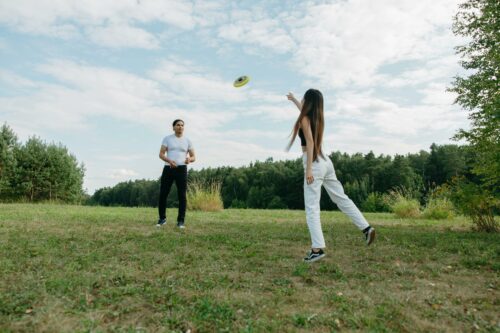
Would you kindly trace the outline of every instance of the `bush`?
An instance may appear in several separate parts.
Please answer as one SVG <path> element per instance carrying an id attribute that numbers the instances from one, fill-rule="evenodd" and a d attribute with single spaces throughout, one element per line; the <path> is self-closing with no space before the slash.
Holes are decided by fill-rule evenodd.
<path id="1" fill-rule="evenodd" d="M 488 232 L 497 232 L 500 230 L 498 222 L 495 219 L 495 209 L 500 208 L 500 202 L 499 198 L 486 189 L 478 185 L 459 178 L 454 180 L 451 185 L 453 189 L 451 192 L 451 197 L 457 208 L 465 215 L 471 218 L 474 226 L 473 230 Z"/>
<path id="2" fill-rule="evenodd" d="M 230 205 L 230 208 L 237 208 L 235 209 L 247 208 L 246 202 L 241 200 L 235 199 L 233 199 Z"/>
<path id="3" fill-rule="evenodd" d="M 445 198 L 431 198 L 427 204 L 423 212 L 423 217 L 429 219 L 433 219 L 437 220 L 444 219 L 450 219 L 454 217 L 454 208 L 453 204 L 449 199 Z"/>
<path id="4" fill-rule="evenodd" d="M 269 203 L 267 207 L 269 209 L 287 209 L 287 207 L 282 201 L 280 197 L 276 196 L 269 202 Z"/>
<path id="5" fill-rule="evenodd" d="M 390 211 L 390 207 L 388 205 L 384 200 L 384 199 L 383 195 L 377 192 L 373 192 L 368 195 L 367 199 L 363 202 L 362 207 L 362 211 L 365 212 L 385 212 Z"/>
<path id="6" fill-rule="evenodd" d="M 221 182 L 204 183 L 195 181 L 188 184 L 187 201 L 187 208 L 191 210 L 212 211 L 218 211 L 223 210 L 223 203 L 221 193 Z"/>
<path id="7" fill-rule="evenodd" d="M 420 205 L 418 200 L 412 197 L 411 192 L 406 190 L 403 188 L 396 188 L 396 189 L 389 191 L 389 193 L 384 196 L 384 200 L 391 210 L 397 217 L 402 218 L 418 218 L 420 215 Z"/>

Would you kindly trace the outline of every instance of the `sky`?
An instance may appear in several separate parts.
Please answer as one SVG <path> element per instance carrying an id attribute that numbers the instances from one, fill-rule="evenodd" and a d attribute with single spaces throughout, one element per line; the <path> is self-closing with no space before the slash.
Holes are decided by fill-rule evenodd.
<path id="1" fill-rule="evenodd" d="M 163 137 L 172 134 L 172 121 L 178 118 L 185 120 L 185 136 L 192 141 L 197 158 L 191 169 L 224 166 L 242 166 L 271 157 L 275 160 L 295 159 L 301 154 L 299 141 L 289 151 L 285 151 L 298 111 L 285 95 L 292 91 L 300 101 L 307 88 L 319 89 L 325 97 L 325 128 L 323 150 L 351 153 L 404 154 L 428 150 L 432 143 L 443 144 L 456 143 L 450 139 L 458 129 L 468 127 L 467 113 L 453 103 L 456 96 L 446 90 L 462 71 L 454 47 L 465 42 L 452 34 L 451 25 L 460 0 L 352 0 L 312 1 L 110 0 L 0 0 L 0 123 L 8 123 L 22 143 L 34 135 L 49 143 L 62 143 L 85 167 L 84 189 L 91 195 L 96 189 L 135 179 L 158 179 L 164 165 L 158 156 Z M 242 75 L 250 76 L 250 82 L 244 87 L 234 89 L 232 82 Z"/>

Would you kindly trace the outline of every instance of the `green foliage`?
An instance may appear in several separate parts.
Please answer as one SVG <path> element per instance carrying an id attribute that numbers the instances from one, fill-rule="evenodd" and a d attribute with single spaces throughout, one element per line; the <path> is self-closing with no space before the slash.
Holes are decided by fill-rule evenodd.
<path id="1" fill-rule="evenodd" d="M 495 220 L 495 210 L 500 209 L 500 199 L 485 188 L 461 178 L 456 178 L 452 184 L 451 198 L 459 208 L 463 214 L 471 218 L 474 225 L 475 230 L 489 232 L 498 232 L 500 229 L 498 221 Z"/>
<path id="2" fill-rule="evenodd" d="M 470 176 L 470 161 L 474 160 L 474 152 L 454 145 L 431 145 L 431 153 L 423 151 L 414 154 L 391 156 L 376 156 L 371 152 L 367 154 L 344 154 L 336 152 L 329 156 L 333 162 L 338 179 L 342 182 L 345 192 L 357 206 L 366 211 L 390 211 L 389 207 L 380 196 L 393 188 L 402 187 L 411 190 L 412 197 L 423 203 L 429 188 L 446 182 L 456 175 Z M 210 183 L 216 181 L 221 182 L 221 195 L 224 207 L 274 209 L 304 209 L 303 191 L 304 171 L 301 159 L 285 161 L 273 161 L 269 159 L 264 162 L 256 162 L 244 167 L 223 167 L 189 171 L 188 182 Z M 120 183 L 111 188 L 98 189 L 87 203 L 108 206 L 157 206 L 159 187 L 159 180 L 140 180 Z M 323 188 L 320 206 L 325 211 L 338 209 Z M 169 207 L 177 207 L 177 193 L 174 185 L 167 201 Z"/>
<path id="3" fill-rule="evenodd" d="M 234 200 L 231 202 L 230 208 L 236 208 L 234 209 L 243 208 L 247 208 L 245 201 L 240 200 L 236 199 L 232 199 Z"/>
<path id="4" fill-rule="evenodd" d="M 451 200 L 451 190 L 448 184 L 443 185 L 435 188 L 430 191 L 428 196 L 426 205 L 422 214 L 424 218 L 438 220 L 446 219 L 450 219 L 454 217 L 455 213 L 455 208 Z"/>
<path id="5" fill-rule="evenodd" d="M 436 184 L 443 184 L 449 181 L 454 177 L 465 174 L 467 171 L 467 152 L 464 147 L 453 145 L 443 145 L 439 146 L 433 143 L 430 148 L 430 154 L 425 164 L 424 182 L 432 188 L 436 186 Z"/>
<path id="6" fill-rule="evenodd" d="M 408 190 L 404 188 L 397 188 L 390 191 L 384 198 L 385 201 L 389 206 L 391 210 L 397 217 L 402 218 L 416 218 L 420 217 L 420 205 L 417 199 L 413 197 L 412 191 Z"/>
<path id="7" fill-rule="evenodd" d="M 68 152 L 67 148 L 59 144 L 48 144 L 36 137 L 32 137 L 23 145 L 18 144 L 15 135 L 5 124 L 0 131 L 0 153 L 2 158 L 0 162 L 0 201 L 50 201 L 74 203 L 80 202 L 84 195 L 82 187 L 85 170 L 83 164 L 78 164 L 76 157 Z"/>
<path id="8" fill-rule="evenodd" d="M 444 219 L 450 219 L 454 217 L 454 208 L 453 204 L 449 199 L 445 198 L 431 198 L 427 204 L 422 214 L 424 218 L 431 219 L 439 220 Z"/>
<path id="9" fill-rule="evenodd" d="M 367 212 L 385 212 L 390 211 L 390 207 L 389 206 L 385 200 L 383 195 L 377 192 L 374 192 L 369 194 L 367 198 L 362 205 L 362 211 Z"/>
<path id="10" fill-rule="evenodd" d="M 221 182 L 203 183 L 197 181 L 193 181 L 188 184 L 187 201 L 187 208 L 191 210 L 210 211 L 219 211 L 223 209 L 223 204 L 221 196 Z"/>
<path id="11" fill-rule="evenodd" d="M 499 90 L 500 68 L 500 2 L 496 0 L 468 0 L 461 4 L 454 20 L 453 30 L 456 35 L 466 37 L 468 44 L 457 47 L 457 52 L 463 59 L 461 63 L 468 76 L 462 77 L 456 77 L 451 90 L 458 95 L 456 102 L 468 111 L 471 122 L 470 130 L 460 130 L 456 136 L 457 139 L 466 139 L 471 145 L 477 154 L 473 170 L 484 182 L 483 186 L 496 190 L 497 197 L 500 186 L 500 96 Z"/>
<path id="12" fill-rule="evenodd" d="M 17 137 L 10 127 L 5 124 L 0 128 L 0 199 L 6 200 L 13 197 L 14 179 L 16 164 L 15 152 L 19 145 Z"/>

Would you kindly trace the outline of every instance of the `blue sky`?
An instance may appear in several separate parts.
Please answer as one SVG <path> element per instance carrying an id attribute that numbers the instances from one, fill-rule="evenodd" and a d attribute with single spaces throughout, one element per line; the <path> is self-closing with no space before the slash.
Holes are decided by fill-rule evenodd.
<path id="1" fill-rule="evenodd" d="M 453 104 L 455 96 L 445 91 L 455 75 L 462 73 L 453 47 L 465 43 L 451 32 L 452 17 L 457 12 L 458 0 L 420 0 L 252 1 L 209 1 L 101 0 L 90 1 L 0 0 L 0 121 L 12 127 L 22 142 L 34 134 L 47 141 L 64 144 L 86 167 L 85 187 L 91 195 L 96 189 L 130 179 L 153 179 L 159 177 L 162 167 L 158 154 L 162 138 L 172 133 L 171 122 L 178 117 L 185 120 L 185 135 L 193 141 L 198 161 L 191 168 L 244 165 L 271 157 L 276 160 L 297 158 L 301 152 L 297 142 L 289 152 L 285 151 L 290 131 L 298 112 L 285 96 L 291 90 L 300 99 L 307 88 L 315 87 L 324 93 L 326 125 L 323 145 L 326 152 L 339 150 L 347 153 L 404 154 L 430 148 L 430 143 L 446 144 L 456 131 L 468 125 L 466 113 Z M 239 75 L 249 75 L 252 81 L 244 88 L 232 88 L 232 83 Z"/>

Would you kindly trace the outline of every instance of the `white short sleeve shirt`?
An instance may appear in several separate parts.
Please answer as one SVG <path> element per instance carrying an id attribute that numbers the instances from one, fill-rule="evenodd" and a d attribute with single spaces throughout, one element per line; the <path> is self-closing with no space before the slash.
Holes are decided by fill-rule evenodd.
<path id="1" fill-rule="evenodd" d="M 178 165 L 186 165 L 185 160 L 187 156 L 188 150 L 193 149 L 191 141 L 187 138 L 183 136 L 179 138 L 174 134 L 164 137 L 161 145 L 167 147 L 167 154 L 168 158 L 174 161 Z"/>

